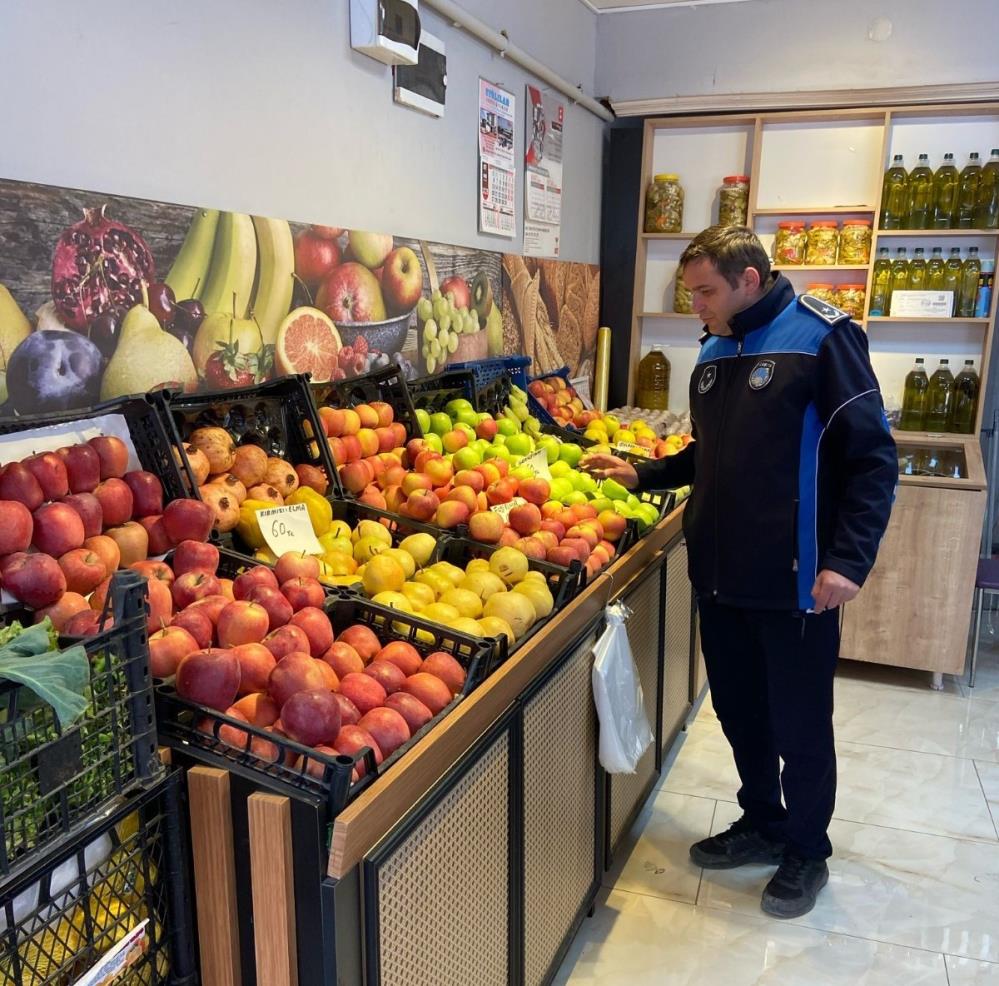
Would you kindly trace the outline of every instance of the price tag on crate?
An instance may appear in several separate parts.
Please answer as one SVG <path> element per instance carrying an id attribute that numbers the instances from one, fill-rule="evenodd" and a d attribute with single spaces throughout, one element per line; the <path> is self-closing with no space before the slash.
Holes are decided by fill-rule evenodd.
<path id="1" fill-rule="evenodd" d="M 262 535 L 269 548 L 279 557 L 286 552 L 303 552 L 307 554 L 320 554 L 324 551 L 316 536 L 306 504 L 301 503 L 259 510 L 256 515 Z"/>
<path id="2" fill-rule="evenodd" d="M 507 503 L 497 504 L 490 507 L 490 510 L 499 514 L 503 517 L 504 521 L 507 521 L 510 513 L 514 508 L 527 502 L 524 498 L 519 497 L 515 497 Z"/>
<path id="3" fill-rule="evenodd" d="M 97 986 L 118 980 L 127 969 L 145 958 L 150 946 L 148 930 L 149 919 L 147 918 L 127 934 L 80 978 L 75 981 L 74 986 Z"/>
<path id="4" fill-rule="evenodd" d="M 546 450 L 542 448 L 522 457 L 517 466 L 524 466 L 530 468 L 533 472 L 535 476 L 550 481 L 552 477 L 549 468 Z"/>
<path id="5" fill-rule="evenodd" d="M 620 452 L 624 452 L 649 458 L 651 450 L 645 447 L 632 442 L 622 441 L 617 443 L 612 447 Z"/>

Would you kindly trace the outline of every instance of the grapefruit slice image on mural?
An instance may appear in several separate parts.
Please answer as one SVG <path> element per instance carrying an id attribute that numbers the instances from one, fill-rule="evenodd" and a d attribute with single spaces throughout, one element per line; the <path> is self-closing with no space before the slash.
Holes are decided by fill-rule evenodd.
<path id="1" fill-rule="evenodd" d="M 278 331 L 275 348 L 275 361 L 277 370 L 282 374 L 311 373 L 313 382 L 329 382 L 337 365 L 337 355 L 342 346 L 341 338 L 333 322 L 320 310 L 310 307 L 300 307 L 293 310 L 283 321 Z"/>

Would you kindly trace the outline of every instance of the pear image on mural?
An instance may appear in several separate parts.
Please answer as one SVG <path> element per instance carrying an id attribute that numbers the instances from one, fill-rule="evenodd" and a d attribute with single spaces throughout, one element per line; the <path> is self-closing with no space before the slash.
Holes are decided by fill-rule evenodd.
<path id="1" fill-rule="evenodd" d="M 146 392 L 166 383 L 191 391 L 197 386 L 198 378 L 191 356 L 183 342 L 164 330 L 148 307 L 148 292 L 144 283 L 142 287 L 143 302 L 132 307 L 123 320 L 116 349 L 104 373 L 101 385 L 100 400 L 107 400 L 131 394 Z"/>

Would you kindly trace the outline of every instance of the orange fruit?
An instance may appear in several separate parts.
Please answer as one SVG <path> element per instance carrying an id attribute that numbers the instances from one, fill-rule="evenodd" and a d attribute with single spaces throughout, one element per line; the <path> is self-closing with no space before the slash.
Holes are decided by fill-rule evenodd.
<path id="1" fill-rule="evenodd" d="M 275 345 L 275 366 L 279 374 L 310 373 L 314 382 L 326 382 L 332 380 L 334 370 L 337 366 L 337 356 L 343 344 L 334 323 L 321 311 L 311 307 L 298 307 L 288 314 L 279 327 Z"/>

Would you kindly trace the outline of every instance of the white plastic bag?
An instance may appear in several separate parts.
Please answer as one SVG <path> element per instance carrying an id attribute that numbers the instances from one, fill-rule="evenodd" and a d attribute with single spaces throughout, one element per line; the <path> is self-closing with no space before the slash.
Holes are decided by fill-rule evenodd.
<path id="1" fill-rule="evenodd" d="M 624 623 L 631 612 L 621 603 L 609 605 L 606 610 L 607 627 L 594 646 L 595 658 L 592 673 L 593 693 L 600 725 L 599 734 L 599 760 L 608 773 L 634 773 L 640 758 L 654 739 L 645 710 L 642 689 Z"/>

